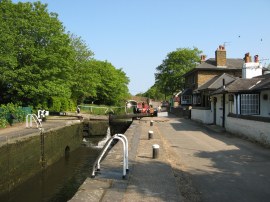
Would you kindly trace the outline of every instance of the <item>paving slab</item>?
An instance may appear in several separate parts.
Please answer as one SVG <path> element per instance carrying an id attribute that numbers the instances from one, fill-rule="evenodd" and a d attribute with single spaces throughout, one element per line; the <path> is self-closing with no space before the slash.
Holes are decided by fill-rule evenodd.
<path id="1" fill-rule="evenodd" d="M 123 157 L 122 146 L 119 141 L 110 151 L 106 157 L 101 163 L 101 169 L 94 179 L 97 180 L 111 180 L 111 186 L 107 188 L 102 197 L 99 201 L 176 201 L 183 201 L 171 166 L 167 159 L 167 155 L 160 135 L 157 131 L 155 126 L 150 126 L 150 121 L 154 118 L 142 118 L 144 119 L 134 121 L 125 134 L 129 142 L 129 172 L 124 180 L 123 178 Z M 158 144 L 160 147 L 157 158 L 153 159 L 153 144 Z M 168 119 L 163 117 L 155 117 L 155 121 L 159 122 L 168 121 Z M 149 130 L 153 130 L 153 135 L 152 139 L 147 138 Z M 83 184 L 79 190 L 84 190 L 90 194 L 84 187 Z M 82 199 L 86 193 L 81 194 Z M 89 177 L 87 180 L 91 180 Z M 69 200 L 73 201 L 74 199 Z"/>

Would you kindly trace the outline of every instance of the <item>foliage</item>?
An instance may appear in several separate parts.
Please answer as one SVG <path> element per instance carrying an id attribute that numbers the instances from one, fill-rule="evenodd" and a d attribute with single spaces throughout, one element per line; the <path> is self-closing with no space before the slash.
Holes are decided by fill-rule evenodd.
<path id="1" fill-rule="evenodd" d="M 194 69 L 196 65 L 200 60 L 199 54 L 201 54 L 201 51 L 196 48 L 191 49 L 187 48 L 181 48 L 167 54 L 167 56 L 163 61 L 161 65 L 160 65 L 156 68 L 157 72 L 155 75 L 155 84 L 156 86 L 160 91 L 162 93 L 166 96 L 167 95 L 171 95 L 176 92 L 183 89 L 184 87 L 184 80 L 183 75 L 187 72 L 191 70 L 193 67 Z"/>
<path id="2" fill-rule="evenodd" d="M 122 70 L 123 69 L 117 69 L 110 63 L 106 61 L 105 62 L 101 61 L 95 61 L 97 60 L 93 61 L 92 62 L 93 66 L 95 66 L 94 70 L 95 69 L 100 77 L 100 81 L 97 86 L 97 95 L 94 97 L 92 97 L 92 100 L 96 100 L 96 103 L 100 104 L 113 105 L 118 105 L 124 101 L 129 95 L 127 86 L 129 82 L 129 78 L 126 75 Z"/>
<path id="3" fill-rule="evenodd" d="M 0 128 L 6 128 L 6 127 L 8 123 L 6 119 L 1 117 L 0 118 Z"/>
<path id="4" fill-rule="evenodd" d="M 25 120 L 26 112 L 19 106 L 15 104 L 11 103 L 10 103 L 6 105 L 1 105 L 0 108 L 0 127 L 5 127 L 7 123 L 11 124 L 13 123 L 13 119 L 15 119 L 19 122 L 23 122 Z"/>
<path id="5" fill-rule="evenodd" d="M 94 54 L 82 39 L 73 34 L 65 33 L 65 30 L 56 13 L 49 13 L 46 5 L 39 2 L 29 3 L 31 2 L 24 3 L 20 2 L 16 4 L 9 0 L 2 0 L 0 4 L 0 73 L 0 103 L 8 103 L 12 102 L 24 106 L 34 106 L 37 108 L 49 108 L 54 111 L 67 110 L 81 103 L 87 98 L 94 100 L 104 104 L 119 104 L 128 94 L 128 87 L 129 80 L 124 72 L 107 62 L 98 61 L 93 58 Z"/>
<path id="6" fill-rule="evenodd" d="M 148 89 L 145 93 L 141 94 L 142 97 L 146 97 L 156 100 L 163 100 L 165 96 L 163 96 L 165 95 L 161 93 L 157 86 L 158 85 L 153 85 L 152 87 Z"/>
<path id="7" fill-rule="evenodd" d="M 95 97 L 96 95 L 96 87 L 100 80 L 99 77 L 98 72 L 94 69 L 95 67 L 92 62 L 94 53 L 88 49 L 87 45 L 85 43 L 81 38 L 71 34 L 70 36 L 71 38 L 71 44 L 75 52 L 74 65 L 73 69 L 74 73 L 71 78 L 72 82 L 72 98 L 76 100 L 78 104 L 82 103 L 85 98 L 88 97 Z"/>
<path id="8" fill-rule="evenodd" d="M 72 55 L 73 51 L 70 45 L 70 40 L 68 35 L 64 33 L 64 28 L 62 24 L 58 19 L 56 13 L 48 13 L 47 6 L 39 2 L 31 3 L 24 3 L 12 4 L 11 1 L 6 0 L 1 2 L 0 7 L 0 26 L 1 30 L 0 41 L 1 48 L 0 63 L 0 70 L 2 73 L 0 79 L 1 89 L 5 89 L 1 93 L 1 97 L 5 98 L 5 102 L 16 102 L 19 100 L 24 104 L 35 104 L 43 102 L 52 96 L 70 97 L 71 93 L 70 89 L 69 78 L 71 73 Z"/>

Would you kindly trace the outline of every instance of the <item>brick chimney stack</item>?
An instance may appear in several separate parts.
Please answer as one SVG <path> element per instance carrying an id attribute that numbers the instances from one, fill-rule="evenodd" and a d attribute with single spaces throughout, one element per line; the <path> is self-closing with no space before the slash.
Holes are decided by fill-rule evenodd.
<path id="1" fill-rule="evenodd" d="M 226 65 L 226 51 L 224 46 L 220 45 L 218 49 L 215 51 L 215 55 L 216 63 L 217 67 L 225 67 Z"/>
<path id="2" fill-rule="evenodd" d="M 205 62 L 206 58 L 206 55 L 201 55 L 201 64 Z"/>

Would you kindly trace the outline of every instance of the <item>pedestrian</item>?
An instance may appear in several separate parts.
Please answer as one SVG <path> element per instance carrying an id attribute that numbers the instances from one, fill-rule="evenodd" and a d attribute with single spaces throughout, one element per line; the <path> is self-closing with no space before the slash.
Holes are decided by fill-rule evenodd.
<path id="1" fill-rule="evenodd" d="M 78 105 L 77 108 L 77 114 L 80 114 L 80 109 Z"/>

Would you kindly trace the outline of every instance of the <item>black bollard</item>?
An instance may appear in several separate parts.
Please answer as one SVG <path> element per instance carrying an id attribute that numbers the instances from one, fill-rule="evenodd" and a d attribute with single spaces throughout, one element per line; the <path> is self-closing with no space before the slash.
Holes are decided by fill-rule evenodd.
<path id="1" fill-rule="evenodd" d="M 149 140 L 153 138 L 153 131 L 148 131 L 148 138 Z"/>
<path id="2" fill-rule="evenodd" d="M 152 159 L 153 157 L 153 159 L 157 159 L 159 156 L 159 145 L 157 144 L 153 144 L 155 145 L 152 145 L 153 151 Z"/>

